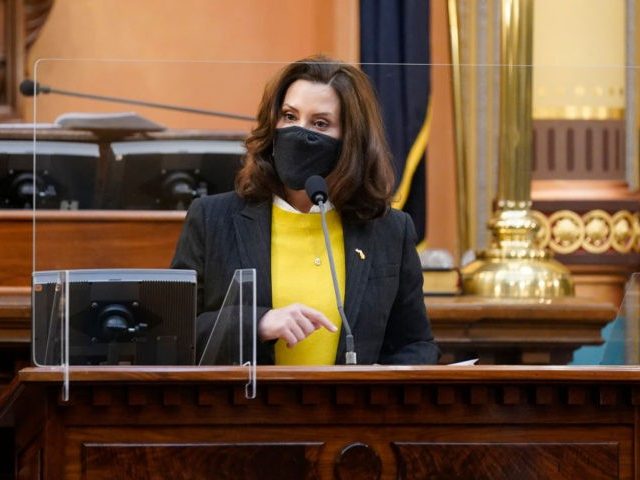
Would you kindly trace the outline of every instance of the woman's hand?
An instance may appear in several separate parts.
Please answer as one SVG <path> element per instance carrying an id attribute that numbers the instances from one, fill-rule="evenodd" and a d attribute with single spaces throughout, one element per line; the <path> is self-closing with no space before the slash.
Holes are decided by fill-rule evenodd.
<path id="1" fill-rule="evenodd" d="M 269 310 L 261 319 L 258 328 L 258 333 L 261 340 L 266 341 L 280 338 L 287 342 L 287 346 L 291 348 L 297 343 L 303 340 L 316 330 L 323 327 L 332 332 L 337 332 L 337 327 L 323 314 L 319 311 L 300 303 L 295 303 L 282 308 Z"/>

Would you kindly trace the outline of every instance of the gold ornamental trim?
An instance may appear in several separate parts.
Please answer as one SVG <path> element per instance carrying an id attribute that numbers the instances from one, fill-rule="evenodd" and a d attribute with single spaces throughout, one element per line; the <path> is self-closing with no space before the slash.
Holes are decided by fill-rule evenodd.
<path id="1" fill-rule="evenodd" d="M 578 105 L 566 105 L 568 106 L 550 107 L 533 107 L 533 118 L 536 120 L 556 120 L 560 119 L 571 120 L 620 120 L 624 119 L 626 109 L 617 107 Z"/>
<path id="2" fill-rule="evenodd" d="M 637 230 L 634 226 L 634 215 L 627 211 L 617 211 L 612 218 L 613 229 L 611 237 L 611 244 L 614 250 L 620 253 L 628 253 L 632 250 L 636 240 L 635 233 Z M 637 214 L 635 218 L 637 221 Z"/>
<path id="3" fill-rule="evenodd" d="M 566 210 L 556 212 L 549 217 L 549 241 L 548 245 L 552 251 L 563 254 L 567 254 L 575 251 L 581 247 L 585 239 L 585 232 L 584 223 L 581 217 L 572 211 Z"/>
<path id="4" fill-rule="evenodd" d="M 613 251 L 623 254 L 634 251 L 640 253 L 640 212 L 633 213 L 626 210 L 610 213 L 600 209 L 595 209 L 581 215 L 570 210 L 559 210 L 548 216 L 538 211 L 532 211 L 533 215 L 540 227 L 536 238 L 539 248 L 548 248 L 553 252 L 559 254 L 570 254 L 580 250 L 593 254 L 602 254 L 608 251 Z"/>
<path id="5" fill-rule="evenodd" d="M 585 239 L 582 246 L 585 250 L 591 253 L 597 254 L 606 252 L 611 247 L 611 234 L 613 230 L 612 219 L 610 214 L 603 210 L 593 210 L 583 215 L 583 219 L 585 226 Z"/>
<path id="6" fill-rule="evenodd" d="M 538 211 L 534 210 L 530 210 L 530 214 L 538 226 L 535 237 L 535 245 L 539 247 L 545 245 L 543 246 L 548 246 L 551 239 L 550 234 L 549 221 L 544 214 Z"/>

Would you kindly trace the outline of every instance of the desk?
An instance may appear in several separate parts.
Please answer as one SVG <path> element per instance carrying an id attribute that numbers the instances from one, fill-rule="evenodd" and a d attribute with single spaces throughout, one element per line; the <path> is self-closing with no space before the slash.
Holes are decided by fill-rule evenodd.
<path id="1" fill-rule="evenodd" d="M 11 381 L 20 369 L 29 365 L 31 333 L 31 314 L 30 289 L 26 287 L 19 287 L 13 288 L 5 287 L 0 289 L 0 392 Z"/>
<path id="2" fill-rule="evenodd" d="M 601 329 L 616 316 L 617 308 L 608 303 L 575 297 L 546 300 L 489 299 L 470 296 L 426 297 L 426 303 L 434 334 L 443 353 L 442 362 L 446 363 L 479 357 L 482 364 L 532 364 L 565 365 L 572 359 L 573 351 L 584 345 L 598 345 L 602 343 Z"/>
<path id="3" fill-rule="evenodd" d="M 616 316 L 616 308 L 611 304 L 576 298 L 559 299 L 547 302 L 536 302 L 509 300 L 498 301 L 467 296 L 453 297 L 427 297 L 426 302 L 435 337 L 443 353 L 442 363 L 446 363 L 478 356 L 482 364 L 567 364 L 574 350 L 583 345 L 596 345 L 602 342 L 600 330 Z M 0 291 L 0 389 L 9 382 L 17 370 L 25 365 L 29 360 L 31 312 L 29 288 L 16 288 L 2 287 Z"/>
<path id="4" fill-rule="evenodd" d="M 344 367 L 316 368 L 258 367 L 258 398 L 248 401 L 244 396 L 244 368 L 72 368 L 70 402 L 59 401 L 61 372 L 54 368 L 31 368 L 23 370 L 0 398 L 0 421 L 16 428 L 16 460 L 18 478 L 110 480 L 114 478 L 319 479 L 420 479 L 424 478 L 559 479 L 633 479 L 639 474 L 640 394 L 640 372 L 637 368 L 489 367 Z"/>
<path id="5" fill-rule="evenodd" d="M 184 221 L 185 211 L 97 211 L 38 211 L 36 218 L 36 270 L 80 269 L 85 268 L 168 268 Z M 33 268 L 32 249 L 33 213 L 29 211 L 14 211 L 0 211 L 0 238 L 5 254 L 0 257 L 0 287 L 30 286 Z"/>

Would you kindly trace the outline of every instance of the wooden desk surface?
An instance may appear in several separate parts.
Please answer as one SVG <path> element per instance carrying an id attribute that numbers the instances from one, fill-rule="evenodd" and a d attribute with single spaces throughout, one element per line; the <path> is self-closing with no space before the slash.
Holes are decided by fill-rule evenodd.
<path id="1" fill-rule="evenodd" d="M 640 365 L 608 366 L 479 366 L 368 366 L 297 367 L 293 366 L 256 366 L 256 380 L 270 384 L 351 384 L 356 383 L 405 385 L 410 384 L 470 384 L 481 382 L 488 384 L 520 384 L 583 383 L 626 384 L 640 387 Z M 106 366 L 84 367 L 73 366 L 69 368 L 69 382 L 83 384 L 108 383 L 132 383 L 147 382 L 159 385 L 167 385 L 195 383 L 232 383 L 245 382 L 248 377 L 248 367 L 232 366 L 208 367 L 174 366 Z M 64 371 L 62 367 L 27 367 L 19 372 L 17 380 L 21 383 L 61 383 Z M 640 396 L 635 401 L 640 402 Z"/>
<path id="2" fill-rule="evenodd" d="M 469 296 L 429 297 L 425 299 L 434 334 L 443 352 L 443 364 L 478 357 L 483 364 L 524 364 L 563 365 L 571 361 L 574 350 L 585 345 L 598 345 L 602 343 L 601 329 L 616 316 L 617 308 L 611 304 L 578 297 L 572 297 L 546 300 L 491 299 Z"/>
<path id="3" fill-rule="evenodd" d="M 554 320 L 579 320 L 597 323 L 610 321 L 616 315 L 617 309 L 613 304 L 577 297 L 568 297 L 552 299 L 531 300 L 521 299 L 495 299 L 464 295 L 458 296 L 428 296 L 425 301 L 429 313 L 439 319 L 463 322 L 472 322 L 490 318 L 501 319 Z"/>

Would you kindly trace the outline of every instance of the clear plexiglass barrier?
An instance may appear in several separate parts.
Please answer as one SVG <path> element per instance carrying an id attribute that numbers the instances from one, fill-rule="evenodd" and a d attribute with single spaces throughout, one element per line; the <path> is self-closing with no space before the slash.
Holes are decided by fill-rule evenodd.
<path id="1" fill-rule="evenodd" d="M 24 134 L 17 129 L 0 140 L 6 187 L 2 200 L 4 208 L 34 210 L 33 276 L 34 362 L 39 365 L 171 364 L 184 365 L 256 365 L 257 352 L 270 351 L 270 362 L 296 362 L 284 344 L 256 340 L 256 318 L 267 308 L 299 302 L 324 312 L 339 331 L 334 334 L 323 327 L 302 343 L 307 353 L 326 348 L 331 353 L 312 358 L 320 364 L 345 363 L 345 325 L 338 308 L 319 214 L 308 226 L 306 250 L 291 249 L 295 262 L 283 263 L 271 241 L 271 206 L 239 212 L 222 211 L 215 219 L 202 212 L 210 196 L 232 191 L 246 151 L 245 141 L 254 128 L 265 85 L 288 64 L 278 62 L 99 61 L 43 59 L 34 68 L 33 126 Z M 617 66 L 520 66 L 507 69 L 499 65 L 355 64 L 373 80 L 396 169 L 394 205 L 411 213 L 421 248 L 429 247 L 429 215 L 444 211 L 465 221 L 449 225 L 477 251 L 489 247 L 492 203 L 499 194 L 517 203 L 532 184 L 533 209 L 544 207 L 539 190 L 557 179 L 572 181 L 628 182 L 638 168 L 626 117 L 624 79 L 636 70 Z M 337 289 L 361 364 L 420 362 L 424 346 L 407 347 L 408 343 L 427 341 L 422 317 L 407 314 L 418 296 L 399 298 L 407 281 L 415 289 L 420 277 L 407 264 L 418 260 L 403 241 L 381 253 L 348 222 L 328 212 L 330 235 L 344 240 L 335 247 Z M 534 245 L 554 252 L 560 261 L 585 251 L 638 252 L 637 215 L 600 219 L 581 213 L 556 218 L 544 210 Z M 577 352 L 573 363 L 638 363 L 637 276 L 632 277 L 619 315 L 603 332 L 602 358 Z M 513 145 L 507 156 L 500 154 L 500 103 L 512 113 L 530 112 L 520 126 L 531 129 L 531 164 L 517 160 L 521 145 Z M 272 112 L 279 128 L 298 121 L 305 104 L 292 97 L 284 110 Z M 195 277 L 182 286 L 162 278 L 136 278 L 136 273 L 171 269 Z M 339 135 L 345 143 L 359 126 L 358 113 L 339 111 Z M 516 73 L 532 80 L 530 95 L 505 89 L 504 75 Z M 429 189 L 448 185 L 457 192 L 435 207 L 423 204 Z M 433 94 L 445 82 L 454 105 L 453 115 L 443 115 Z M 207 231 L 223 231 L 230 246 L 213 252 L 205 249 Z M 451 252 L 454 264 L 437 269 L 460 269 L 463 252 Z M 425 187 L 426 164 L 440 165 Z M 304 126 L 318 129 L 327 128 L 325 117 Z M 440 154 L 424 163 L 427 146 Z M 120 331 L 134 341 L 116 342 Z M 437 342 L 440 329 L 434 318 L 433 329 Z M 287 283 L 281 272 L 295 272 Z M 393 102 L 403 104 L 403 110 L 392 110 Z M 173 259 L 179 242 L 182 255 Z M 161 311 L 146 307 L 162 303 Z M 394 237 L 387 229 L 379 237 Z M 107 270 L 121 272 L 110 279 Z M 280 243 L 280 255 L 289 249 Z M 330 186 L 341 179 L 328 178 Z"/>
<path id="2" fill-rule="evenodd" d="M 33 275 L 33 302 L 32 344 L 33 364 L 40 366 L 61 366 L 64 373 L 64 398 L 68 399 L 68 366 L 114 366 L 241 365 L 249 369 L 246 391 L 247 398 L 255 398 L 256 336 L 256 270 L 237 270 L 232 279 L 219 312 L 206 313 L 196 318 L 197 288 L 195 271 L 175 269 L 101 269 L 90 270 L 36 271 Z M 196 347 L 196 328 L 200 344 Z"/>
<path id="3" fill-rule="evenodd" d="M 257 338 L 256 269 L 236 270 L 219 311 L 203 313 L 198 317 L 199 327 L 203 333 L 199 339 L 201 343 L 197 351 L 197 364 L 201 366 L 224 365 L 241 365 L 249 367 L 250 375 L 245 391 L 247 398 L 255 398 L 256 393 Z"/>

